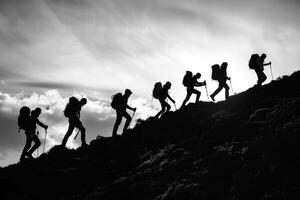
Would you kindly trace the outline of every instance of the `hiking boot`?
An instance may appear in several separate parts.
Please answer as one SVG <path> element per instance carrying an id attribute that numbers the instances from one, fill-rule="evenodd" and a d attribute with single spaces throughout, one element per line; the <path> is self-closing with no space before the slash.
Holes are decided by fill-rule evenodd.
<path id="1" fill-rule="evenodd" d="M 27 154 L 25 155 L 29 158 L 27 159 L 33 160 L 35 158 L 31 155 L 33 154 Z"/>
<path id="2" fill-rule="evenodd" d="M 87 143 L 83 143 L 82 142 L 81 147 L 87 147 L 88 146 Z"/>
<path id="3" fill-rule="evenodd" d="M 214 96 L 210 95 L 211 99 L 214 101 L 215 101 Z"/>
<path id="4" fill-rule="evenodd" d="M 25 161 L 26 160 L 25 156 L 24 156 L 20 158 L 20 161 L 21 163 Z"/>

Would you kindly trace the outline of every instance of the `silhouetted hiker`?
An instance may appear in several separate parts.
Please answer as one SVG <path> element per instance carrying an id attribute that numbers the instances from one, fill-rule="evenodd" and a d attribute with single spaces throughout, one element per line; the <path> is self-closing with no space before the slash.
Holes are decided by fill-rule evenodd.
<path id="1" fill-rule="evenodd" d="M 20 130 L 24 130 L 25 132 L 26 138 L 26 142 L 21 155 L 20 160 L 21 161 L 25 160 L 25 158 L 26 154 L 29 149 L 31 145 L 31 139 L 29 129 L 28 129 L 30 121 L 30 108 L 26 106 L 21 107 L 21 108 L 19 112 L 18 120 L 18 124 L 19 128 L 18 132 L 19 134 Z"/>
<path id="2" fill-rule="evenodd" d="M 82 124 L 82 123 L 80 120 L 80 112 L 82 107 L 87 103 L 87 99 L 86 98 L 82 98 L 79 102 L 78 99 L 74 97 L 70 97 L 69 99 L 69 103 L 66 106 L 66 107 L 64 111 L 64 115 L 68 118 L 69 118 L 69 126 L 67 132 L 62 141 L 62 146 L 66 146 L 68 139 L 71 135 L 73 132 L 74 128 L 76 128 L 80 131 L 81 135 L 81 146 L 85 146 L 87 145 L 86 143 L 85 136 L 86 130 Z"/>
<path id="3" fill-rule="evenodd" d="M 227 62 L 223 62 L 220 68 L 219 65 L 213 65 L 212 68 L 212 78 L 213 80 L 217 80 L 219 84 L 218 88 L 214 91 L 214 93 L 210 95 L 211 99 L 214 101 L 215 101 L 214 97 L 224 88 L 225 90 L 225 100 L 227 100 L 229 96 L 229 87 L 226 82 L 227 80 L 231 80 L 229 79 L 231 78 L 227 77 L 227 68 L 228 64 Z"/>
<path id="4" fill-rule="evenodd" d="M 195 89 L 194 87 L 203 86 L 207 85 L 206 84 L 206 81 L 200 82 L 198 82 L 198 80 L 201 76 L 200 72 L 193 76 L 191 71 L 186 71 L 186 73 L 183 79 L 183 82 L 182 82 L 185 87 L 187 87 L 187 93 L 186 97 L 183 102 L 181 106 L 181 108 L 184 107 L 187 102 L 190 98 L 192 94 L 196 94 L 196 99 L 195 103 L 196 103 L 200 100 L 201 92 Z"/>
<path id="5" fill-rule="evenodd" d="M 264 63 L 265 57 L 266 59 L 266 54 L 263 53 L 260 57 L 258 54 L 252 54 L 250 59 L 249 62 L 249 67 L 250 69 L 254 69 L 257 75 L 257 79 L 258 78 L 256 86 L 261 86 L 263 82 L 267 79 L 267 77 L 263 71 L 264 71 L 264 66 L 271 65 L 271 62 L 267 63 Z"/>
<path id="6" fill-rule="evenodd" d="M 30 149 L 27 153 L 26 155 L 31 158 L 33 158 L 32 155 L 32 154 L 41 144 L 41 143 L 36 133 L 36 125 L 38 125 L 45 129 L 48 129 L 48 126 L 39 121 L 39 119 L 38 118 L 41 113 L 41 108 L 37 108 L 31 112 L 30 121 L 30 125 L 29 130 L 31 134 L 32 138 L 31 138 L 32 140 L 35 144 Z"/>
<path id="7" fill-rule="evenodd" d="M 132 119 L 132 118 L 126 111 L 126 109 L 129 109 L 135 112 L 137 108 L 133 108 L 128 105 L 128 100 L 131 94 L 132 94 L 131 90 L 127 89 L 126 88 L 124 95 L 123 95 L 120 93 L 115 94 L 112 98 L 111 106 L 116 110 L 116 120 L 113 129 L 112 135 L 113 137 L 117 136 L 117 131 L 120 124 L 122 120 L 122 116 L 126 118 L 126 121 L 123 130 L 123 134 L 124 132 L 125 134 Z"/>
<path id="8" fill-rule="evenodd" d="M 33 158 L 32 153 L 39 147 L 41 143 L 37 135 L 36 134 L 36 124 L 46 129 L 48 128 L 48 126 L 40 122 L 38 118 L 41 113 L 41 109 L 37 108 L 31 112 L 31 116 L 30 113 L 30 109 L 25 106 L 20 109 L 20 114 L 18 118 L 19 131 L 21 129 L 25 131 L 26 138 L 26 142 L 23 150 L 21 156 L 20 161 L 23 161 L 26 157 L 31 158 Z M 31 147 L 32 140 L 35 144 Z"/>
<path id="9" fill-rule="evenodd" d="M 155 94 L 154 93 L 156 93 L 155 91 L 155 87 L 159 87 L 160 86 L 155 86 L 161 84 L 160 82 L 156 83 L 153 91 L 153 95 L 153 97 L 158 99 L 161 105 L 161 109 L 155 116 L 155 118 L 159 118 L 159 116 L 166 112 L 169 112 L 171 108 L 171 106 L 166 102 L 167 98 L 170 99 L 175 105 L 175 101 L 171 98 L 169 94 L 169 89 L 171 88 L 171 84 L 168 80 L 161 88 L 161 90 Z"/>

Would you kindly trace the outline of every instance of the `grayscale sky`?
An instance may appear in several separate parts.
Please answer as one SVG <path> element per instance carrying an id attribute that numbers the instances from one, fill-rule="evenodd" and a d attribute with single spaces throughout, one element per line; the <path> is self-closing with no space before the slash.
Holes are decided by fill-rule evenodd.
<path id="1" fill-rule="evenodd" d="M 82 111 L 82 120 L 86 127 L 88 142 L 98 135 L 110 136 L 116 113 L 109 107 L 111 95 L 126 88 L 130 88 L 134 93 L 129 103 L 139 109 L 134 119 L 145 118 L 155 114 L 159 108 L 158 102 L 150 98 L 153 84 L 158 81 L 172 81 L 170 93 L 180 106 L 185 96 L 185 90 L 181 82 L 186 70 L 202 73 L 201 80 L 207 80 L 210 94 L 218 85 L 210 79 L 210 66 L 216 63 L 228 62 L 228 74 L 232 79 L 234 92 L 242 92 L 256 83 L 256 74 L 248 69 L 248 60 L 252 53 L 267 53 L 267 61 L 272 61 L 274 77 L 290 74 L 299 69 L 300 57 L 300 2 L 296 0 L 186 0 L 41 0 L 0 0 L 0 167 L 17 161 L 26 139 L 23 133 L 17 134 L 17 118 L 19 108 L 25 104 L 33 108 L 40 106 L 43 110 L 40 119 L 50 126 L 46 145 L 46 149 L 60 142 L 67 129 L 67 121 L 62 112 L 69 96 L 88 97 L 88 103 Z M 68 147 L 76 147 L 80 141 L 70 139 Z M 205 88 L 198 88 L 202 93 L 201 100 L 207 101 Z M 270 82 L 270 70 L 268 66 L 265 71 Z M 223 92 L 215 99 L 223 100 Z M 39 138 L 43 139 L 43 129 Z"/>

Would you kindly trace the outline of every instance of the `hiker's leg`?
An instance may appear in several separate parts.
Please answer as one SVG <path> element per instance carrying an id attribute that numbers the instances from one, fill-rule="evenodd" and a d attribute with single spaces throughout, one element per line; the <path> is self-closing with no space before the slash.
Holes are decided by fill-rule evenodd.
<path id="1" fill-rule="evenodd" d="M 41 143 L 37 135 L 35 134 L 33 134 L 32 137 L 32 141 L 35 143 L 28 152 L 27 154 L 28 156 L 32 155 L 32 154 L 41 144 Z"/>
<path id="2" fill-rule="evenodd" d="M 193 93 L 196 94 L 196 98 L 195 103 L 199 102 L 201 94 L 201 92 L 195 89 L 194 88 Z"/>
<path id="3" fill-rule="evenodd" d="M 82 146 L 85 145 L 86 145 L 86 141 L 85 136 L 86 130 L 84 126 L 83 127 L 82 123 L 79 118 L 75 118 L 73 123 L 74 127 L 78 129 L 80 131 L 81 137 Z"/>
<path id="4" fill-rule="evenodd" d="M 229 87 L 226 82 L 225 82 L 223 86 L 225 89 L 225 100 L 227 100 L 229 96 Z"/>
<path id="5" fill-rule="evenodd" d="M 126 121 L 124 125 L 123 132 L 124 134 L 126 132 L 128 128 L 132 118 L 131 117 L 126 111 L 123 113 L 123 117 L 127 118 L 126 119 Z"/>
<path id="6" fill-rule="evenodd" d="M 267 78 L 267 77 L 263 71 L 261 71 L 261 83 L 263 83 Z"/>
<path id="7" fill-rule="evenodd" d="M 257 84 L 259 87 L 262 83 L 262 78 L 263 80 L 262 75 L 261 71 L 262 73 L 262 71 L 258 69 L 255 69 L 255 71 L 257 75 L 258 81 L 257 79 Z"/>
<path id="8" fill-rule="evenodd" d="M 159 118 L 160 115 L 165 112 L 164 100 L 159 100 L 161 105 L 161 110 L 153 117 L 155 118 Z"/>
<path id="9" fill-rule="evenodd" d="M 79 129 L 81 134 L 81 139 L 82 145 L 86 145 L 86 137 L 85 139 L 86 134 L 86 130 L 83 126 Z"/>
<path id="10" fill-rule="evenodd" d="M 187 91 L 187 93 L 186 97 L 183 102 L 180 108 L 184 107 L 187 102 L 190 98 L 192 94 L 193 93 L 188 90 Z"/>
<path id="11" fill-rule="evenodd" d="M 117 111 L 116 114 L 117 115 L 116 118 L 115 124 L 114 124 L 112 136 L 115 137 L 113 136 L 117 136 L 117 131 L 120 124 L 122 120 L 122 113 Z"/>
<path id="12" fill-rule="evenodd" d="M 223 88 L 221 83 L 219 81 L 219 86 L 218 87 L 214 92 L 212 95 L 210 95 L 213 100 L 214 100 L 214 98 L 222 89 Z"/>
<path id="13" fill-rule="evenodd" d="M 66 144 L 68 140 L 68 139 L 72 133 L 74 129 L 74 126 L 71 120 L 69 118 L 69 126 L 67 132 L 64 137 L 62 141 L 62 146 L 66 146 Z"/>
<path id="14" fill-rule="evenodd" d="M 169 112 L 171 108 L 171 106 L 166 102 L 165 101 L 166 112 Z"/>
<path id="15" fill-rule="evenodd" d="M 26 142 L 22 152 L 20 160 L 23 161 L 21 160 L 25 159 L 25 155 L 26 155 L 31 146 L 31 141 L 32 143 L 31 136 L 28 134 L 26 134 Z"/>

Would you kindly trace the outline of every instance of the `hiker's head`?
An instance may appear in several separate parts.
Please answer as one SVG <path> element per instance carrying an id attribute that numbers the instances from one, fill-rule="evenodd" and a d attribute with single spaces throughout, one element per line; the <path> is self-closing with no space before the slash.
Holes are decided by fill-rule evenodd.
<path id="1" fill-rule="evenodd" d="M 223 62 L 221 65 L 222 70 L 223 69 L 227 69 L 228 63 L 227 62 Z"/>
<path id="2" fill-rule="evenodd" d="M 199 74 L 198 72 L 195 76 L 196 79 L 199 79 L 201 76 L 200 72 Z"/>
<path id="3" fill-rule="evenodd" d="M 192 72 L 190 71 L 186 71 L 186 74 L 190 76 L 192 76 Z"/>
<path id="4" fill-rule="evenodd" d="M 130 96 L 132 93 L 133 92 L 129 89 L 127 89 L 126 88 L 125 93 L 126 96 Z"/>
<path id="5" fill-rule="evenodd" d="M 164 88 L 169 89 L 171 88 L 171 83 L 168 81 L 167 81 L 164 86 Z"/>
<path id="6" fill-rule="evenodd" d="M 72 97 L 69 98 L 69 102 L 72 103 L 74 103 L 78 101 L 77 98 L 76 98 L 72 96 Z"/>
<path id="7" fill-rule="evenodd" d="M 82 106 L 86 104 L 87 103 L 87 99 L 86 98 L 82 98 L 80 101 L 80 103 Z"/>
<path id="8" fill-rule="evenodd" d="M 30 114 L 30 108 L 26 106 L 25 106 L 21 107 L 21 108 L 19 112 L 21 116 L 29 116 Z"/>
<path id="9" fill-rule="evenodd" d="M 41 108 L 38 107 L 34 110 L 37 115 L 40 115 L 41 113 Z"/>
<path id="10" fill-rule="evenodd" d="M 263 60 L 267 57 L 265 53 L 264 52 L 261 56 L 261 60 L 262 58 Z"/>
<path id="11" fill-rule="evenodd" d="M 37 107 L 36 109 L 32 110 L 31 115 L 37 117 L 41 114 L 41 108 Z"/>

